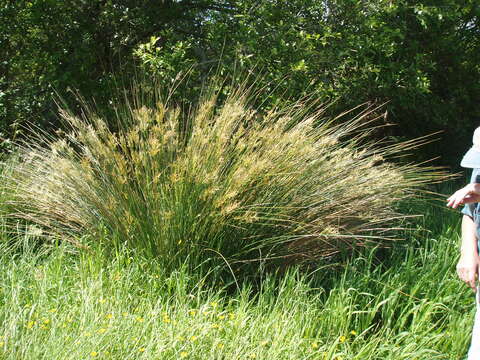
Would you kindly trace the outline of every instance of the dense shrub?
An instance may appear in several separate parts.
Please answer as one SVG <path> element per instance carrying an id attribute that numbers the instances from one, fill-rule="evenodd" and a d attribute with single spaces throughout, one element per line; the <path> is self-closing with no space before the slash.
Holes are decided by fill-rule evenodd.
<path id="1" fill-rule="evenodd" d="M 325 98 L 340 99 L 332 109 L 334 114 L 364 102 L 388 103 L 389 121 L 401 126 L 388 128 L 387 135 L 406 140 L 441 130 L 445 132 L 440 146 L 425 147 L 415 155 L 427 159 L 442 156 L 441 163 L 457 165 L 459 156 L 467 150 L 476 121 L 480 115 L 477 103 L 480 93 L 479 3 L 472 0 L 398 1 L 306 0 L 274 1 L 243 0 L 149 1 L 118 0 L 62 1 L 40 0 L 18 1 L 9 0 L 0 6 L 0 151 L 9 150 L 8 144 L 2 138 L 15 139 L 22 135 L 22 125 L 31 121 L 47 129 L 55 127 L 53 93 L 58 92 L 75 107 L 75 101 L 68 89 L 77 89 L 86 96 L 94 97 L 98 105 L 107 107 L 119 77 L 130 79 L 138 70 L 136 65 L 170 82 L 177 74 L 193 66 L 198 81 L 183 88 L 187 100 L 198 88 L 213 66 L 228 77 L 237 67 L 264 69 L 267 74 L 262 85 L 275 84 L 275 89 L 265 103 L 272 104 L 315 90 Z"/>

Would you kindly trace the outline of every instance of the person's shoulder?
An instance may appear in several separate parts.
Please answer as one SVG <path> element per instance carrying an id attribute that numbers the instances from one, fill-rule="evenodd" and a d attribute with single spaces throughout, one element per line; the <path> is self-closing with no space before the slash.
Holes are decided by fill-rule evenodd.
<path id="1" fill-rule="evenodd" d="M 480 168 L 473 168 L 470 182 L 473 183 L 480 183 Z"/>

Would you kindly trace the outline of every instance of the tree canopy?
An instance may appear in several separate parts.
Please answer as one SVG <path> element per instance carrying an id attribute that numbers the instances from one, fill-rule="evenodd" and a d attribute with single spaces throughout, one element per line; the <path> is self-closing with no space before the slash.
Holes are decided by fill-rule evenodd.
<path id="1" fill-rule="evenodd" d="M 441 155 L 441 164 L 455 164 L 462 153 L 468 148 L 472 131 L 478 124 L 480 111 L 476 105 L 480 92 L 480 4 L 473 0 L 438 0 L 434 1 L 392 0 L 291 0 L 287 1 L 255 0 L 235 1 L 173 0 L 117 0 L 64 1 L 44 0 L 21 1 L 3 0 L 0 6 L 0 130 L 4 139 L 18 136 L 22 124 L 29 121 L 46 128 L 53 119 L 55 91 L 68 101 L 73 101 L 67 90 L 75 89 L 88 98 L 94 98 L 98 106 L 107 106 L 117 79 L 130 79 L 140 72 L 148 76 L 155 76 L 165 82 L 172 82 L 181 73 L 190 70 L 191 79 L 183 91 L 186 97 L 196 90 L 212 70 L 226 78 L 242 73 L 234 69 L 248 69 L 260 72 L 259 85 L 270 89 L 270 97 L 264 100 L 267 106 L 314 92 L 325 101 L 336 101 L 330 110 L 337 112 L 365 102 L 387 103 L 388 121 L 399 124 L 381 135 L 408 139 L 443 130 L 441 142 L 423 150 L 423 158 Z"/>

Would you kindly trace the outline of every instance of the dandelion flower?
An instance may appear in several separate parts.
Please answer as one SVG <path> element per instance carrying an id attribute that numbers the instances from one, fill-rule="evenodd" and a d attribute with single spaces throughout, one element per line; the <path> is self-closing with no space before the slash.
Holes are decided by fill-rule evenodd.
<path id="1" fill-rule="evenodd" d="M 355 330 L 353 330 L 349 333 L 354 336 L 358 334 L 357 333 Z"/>
<path id="2" fill-rule="evenodd" d="M 180 357 L 182 358 L 186 358 L 188 355 L 189 354 L 185 351 L 181 351 L 183 352 L 180 352 Z"/>
<path id="3" fill-rule="evenodd" d="M 197 340 L 197 336 L 191 336 L 190 339 L 190 341 L 195 342 L 193 341 Z"/>
<path id="4" fill-rule="evenodd" d="M 143 347 L 141 348 L 139 348 L 139 352 L 145 352 L 146 349 Z"/>
<path id="5" fill-rule="evenodd" d="M 216 302 L 212 302 L 210 303 L 211 307 L 213 307 L 214 308 L 218 306 L 218 303 Z"/>
<path id="6" fill-rule="evenodd" d="M 29 321 L 26 326 L 28 328 L 26 329 L 30 329 L 35 325 L 35 321 Z"/>
<path id="7" fill-rule="evenodd" d="M 344 343 L 346 341 L 346 337 L 342 335 L 341 337 L 340 335 L 339 341 L 340 343 Z"/>
<path id="8" fill-rule="evenodd" d="M 98 352 L 94 351 L 93 350 L 90 354 L 91 357 L 97 357 L 98 356 Z"/>
<path id="9" fill-rule="evenodd" d="M 109 320 L 113 318 L 113 315 L 112 314 L 108 314 L 104 317 L 108 320 Z"/>

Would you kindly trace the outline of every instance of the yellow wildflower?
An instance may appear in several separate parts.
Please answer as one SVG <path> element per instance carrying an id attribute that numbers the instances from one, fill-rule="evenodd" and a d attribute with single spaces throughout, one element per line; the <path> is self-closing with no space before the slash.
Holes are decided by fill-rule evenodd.
<path id="1" fill-rule="evenodd" d="M 195 316 L 196 314 L 196 310 L 195 309 L 191 309 L 190 311 L 189 309 L 189 315 L 191 316 Z"/>
<path id="2" fill-rule="evenodd" d="M 180 357 L 182 358 L 186 358 L 188 355 L 189 354 L 185 351 L 181 351 L 183 352 L 180 352 Z"/>
<path id="3" fill-rule="evenodd" d="M 137 318 L 136 316 L 136 321 L 138 322 L 142 322 L 140 323 L 144 322 L 144 318 L 138 316 Z"/>
<path id="4" fill-rule="evenodd" d="M 54 313 L 58 311 L 57 310 L 56 308 L 53 308 L 49 310 L 50 313 Z"/>
<path id="5" fill-rule="evenodd" d="M 317 342 L 313 342 L 311 345 L 311 346 L 313 349 L 317 349 L 319 347 Z"/>
<path id="6" fill-rule="evenodd" d="M 230 313 L 229 315 L 229 319 L 232 320 L 235 318 L 235 314 L 234 313 Z"/>
<path id="7" fill-rule="evenodd" d="M 218 303 L 216 302 L 212 302 L 210 303 L 211 307 L 215 308 L 216 306 L 217 308 Z"/>
<path id="8" fill-rule="evenodd" d="M 35 321 L 29 321 L 26 326 L 28 328 L 26 329 L 30 329 L 35 325 Z"/>
<path id="9" fill-rule="evenodd" d="M 101 329 L 97 330 L 97 333 L 102 334 L 106 332 L 108 330 L 104 328 L 99 328 Z"/>
<path id="10" fill-rule="evenodd" d="M 353 330 L 349 333 L 354 336 L 358 334 L 357 333 L 355 330 Z"/>
<path id="11" fill-rule="evenodd" d="M 50 320 L 48 319 L 43 319 L 43 323 L 45 324 L 49 324 L 50 322 Z"/>
<path id="12" fill-rule="evenodd" d="M 196 336 L 191 336 L 190 338 L 190 342 L 191 340 L 192 342 L 198 339 L 197 338 Z"/>
<path id="13" fill-rule="evenodd" d="M 113 315 L 112 314 L 108 314 L 104 317 L 108 320 L 109 320 L 113 318 Z"/>
<path id="14" fill-rule="evenodd" d="M 100 304 L 104 304 L 106 301 L 106 299 L 101 298 L 99 301 Z"/>
<path id="15" fill-rule="evenodd" d="M 98 356 L 98 352 L 94 351 L 93 350 L 90 354 L 91 357 L 95 357 Z"/>
<path id="16" fill-rule="evenodd" d="M 146 349 L 143 347 L 139 349 L 139 352 L 145 352 Z"/>
<path id="17" fill-rule="evenodd" d="M 253 353 L 249 355 L 249 358 L 254 359 L 256 358 L 256 354 L 253 354 Z"/>
<path id="18" fill-rule="evenodd" d="M 222 320 L 225 318 L 225 315 L 218 315 L 218 317 L 221 321 Z"/>
<path id="19" fill-rule="evenodd" d="M 1 341 L 0 342 L 0 346 L 4 346 L 5 342 Z"/>
<path id="20" fill-rule="evenodd" d="M 215 323 L 210 326 L 215 329 L 216 329 L 220 327 L 218 324 Z"/>
<path id="21" fill-rule="evenodd" d="M 220 343 L 218 344 L 217 345 L 218 350 L 219 349 L 223 349 L 224 348 L 224 344 Z"/>
<path id="22" fill-rule="evenodd" d="M 339 341 L 340 343 L 344 343 L 346 341 L 346 337 L 342 335 L 341 337 L 340 335 Z"/>

